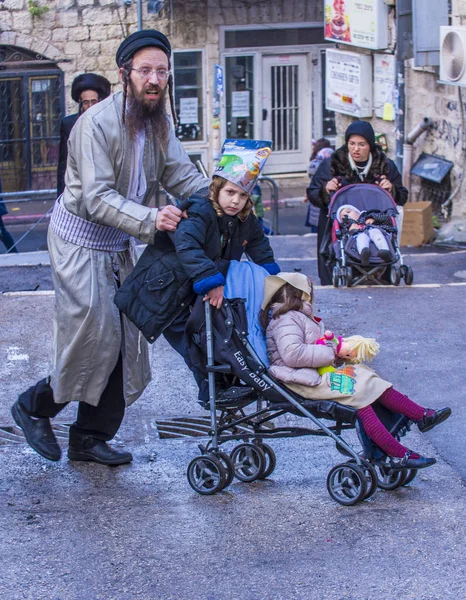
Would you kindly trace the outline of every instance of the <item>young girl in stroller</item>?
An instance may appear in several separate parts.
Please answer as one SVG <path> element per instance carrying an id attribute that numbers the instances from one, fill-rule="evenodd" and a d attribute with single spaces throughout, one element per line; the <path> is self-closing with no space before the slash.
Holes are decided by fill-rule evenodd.
<path id="1" fill-rule="evenodd" d="M 336 346 L 331 340 L 326 344 L 317 343 L 323 337 L 323 322 L 313 314 L 313 286 L 305 275 L 297 273 L 280 273 L 266 278 L 264 297 L 260 319 L 266 332 L 267 350 L 270 362 L 269 373 L 302 397 L 317 400 L 330 399 L 357 409 L 357 414 L 367 435 L 389 458 L 389 466 L 394 469 L 423 468 L 434 464 L 437 459 L 424 457 L 402 445 L 392 436 L 379 419 L 371 405 L 376 401 L 391 411 L 404 415 L 415 422 L 421 432 L 426 432 L 448 418 L 451 413 L 450 407 L 437 410 L 424 408 L 396 390 L 391 383 L 382 379 L 371 369 L 363 364 L 347 364 L 320 375 L 316 369 L 333 365 L 338 358 Z"/>
<path id="2" fill-rule="evenodd" d="M 386 239 L 381 229 L 382 226 L 387 230 L 394 230 L 390 215 L 382 213 L 369 211 L 361 211 L 352 205 L 345 204 L 338 209 L 336 217 L 340 225 L 341 231 L 344 233 L 348 232 L 356 238 L 356 246 L 363 266 L 369 266 L 371 257 L 370 242 L 372 241 L 377 249 L 377 254 L 384 262 L 392 262 L 392 254 L 390 250 Z"/>

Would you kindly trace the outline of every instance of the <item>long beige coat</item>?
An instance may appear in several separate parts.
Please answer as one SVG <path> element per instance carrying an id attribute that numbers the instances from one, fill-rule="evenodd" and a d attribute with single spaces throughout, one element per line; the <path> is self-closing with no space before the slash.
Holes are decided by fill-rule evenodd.
<path id="1" fill-rule="evenodd" d="M 121 316 L 113 301 L 118 277 L 121 283 L 133 269 L 134 261 L 131 250 L 120 252 L 104 252 L 73 244 L 62 239 L 49 227 L 48 242 L 56 297 L 55 304 L 51 382 L 56 402 L 83 401 L 96 406 L 121 351 L 123 359 L 124 392 L 127 405 L 138 398 L 151 378 L 147 344 L 138 331 L 126 318 Z M 122 93 L 117 93 L 88 110 L 78 120 L 71 133 L 68 145 L 68 160 L 62 204 L 67 210 L 83 219 L 103 225 L 116 227 L 146 243 L 154 240 L 157 209 L 147 206 L 153 198 L 158 181 L 171 194 L 179 198 L 186 197 L 211 183 L 198 173 L 180 143 L 171 130 L 167 151 L 162 150 L 153 136 L 146 136 L 144 155 L 144 170 L 147 182 L 147 190 L 141 205 L 127 199 L 130 177 L 131 155 L 131 141 L 121 122 Z"/>

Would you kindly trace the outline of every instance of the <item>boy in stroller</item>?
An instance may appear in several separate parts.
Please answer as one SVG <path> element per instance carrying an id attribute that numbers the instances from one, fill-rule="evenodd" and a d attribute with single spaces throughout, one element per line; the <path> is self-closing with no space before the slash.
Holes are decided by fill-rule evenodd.
<path id="1" fill-rule="evenodd" d="M 174 233 L 157 232 L 153 244 L 147 246 L 133 271 L 116 293 L 115 302 L 120 310 L 137 326 L 151 344 L 162 334 L 176 351 L 187 361 L 185 329 L 196 296 L 201 296 L 216 308 L 220 308 L 224 298 L 225 275 L 231 260 L 239 261 L 244 253 L 254 262 L 271 274 L 279 271 L 268 239 L 252 210 L 251 192 L 271 149 L 271 142 L 255 140 L 226 140 L 222 151 L 223 157 L 214 173 L 208 197 L 194 195 L 189 200 L 186 219 L 182 219 Z M 192 369 L 199 387 L 199 399 L 202 403 L 208 398 L 204 374 Z"/>
<path id="2" fill-rule="evenodd" d="M 377 249 L 377 254 L 383 261 L 388 263 L 392 261 L 392 254 L 390 250 L 386 239 L 380 227 L 382 227 L 387 231 L 394 231 L 391 218 L 387 215 L 383 213 L 370 211 L 361 211 L 352 205 L 342 205 L 337 212 L 337 219 L 341 226 L 341 231 L 344 233 L 348 232 L 356 237 L 356 245 L 363 266 L 369 266 L 371 257 L 370 242 L 372 241 Z"/>

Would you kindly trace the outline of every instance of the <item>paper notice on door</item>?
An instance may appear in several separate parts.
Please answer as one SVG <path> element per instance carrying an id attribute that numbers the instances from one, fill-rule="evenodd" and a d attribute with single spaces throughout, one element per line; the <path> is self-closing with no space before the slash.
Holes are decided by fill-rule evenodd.
<path id="1" fill-rule="evenodd" d="M 250 117 L 250 91 L 242 91 L 240 92 L 232 92 L 232 118 L 243 117 Z"/>
<path id="2" fill-rule="evenodd" d="M 196 124 L 199 122 L 198 115 L 198 97 L 192 97 L 190 98 L 180 98 L 180 111 L 179 120 L 180 124 Z"/>

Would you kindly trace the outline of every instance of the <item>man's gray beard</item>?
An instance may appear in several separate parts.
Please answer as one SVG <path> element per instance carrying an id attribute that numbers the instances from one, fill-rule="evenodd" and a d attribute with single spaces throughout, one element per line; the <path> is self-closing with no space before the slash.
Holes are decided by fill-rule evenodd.
<path id="1" fill-rule="evenodd" d="M 165 106 L 167 91 L 166 88 L 160 92 L 159 100 L 153 105 L 144 103 L 129 92 L 127 98 L 126 125 L 129 131 L 131 140 L 134 140 L 139 132 L 152 130 L 154 134 L 165 147 L 168 141 L 169 127 L 169 120 Z"/>

